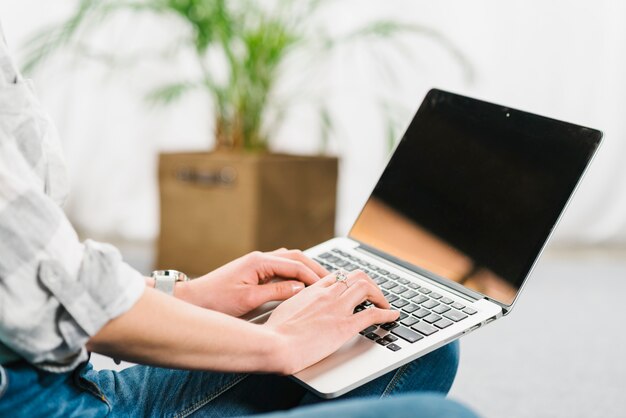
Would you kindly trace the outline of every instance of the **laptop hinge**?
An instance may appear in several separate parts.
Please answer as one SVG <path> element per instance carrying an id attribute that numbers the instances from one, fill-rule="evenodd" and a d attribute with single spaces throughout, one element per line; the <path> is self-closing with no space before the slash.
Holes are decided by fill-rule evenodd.
<path id="1" fill-rule="evenodd" d="M 397 258 L 391 255 L 361 242 L 351 237 L 349 238 L 352 240 L 359 243 L 357 250 L 363 251 L 378 258 L 391 262 L 411 271 L 427 278 L 441 285 L 454 293 L 473 301 L 484 299 L 485 296 L 448 279 L 439 276 L 429 271 Z"/>

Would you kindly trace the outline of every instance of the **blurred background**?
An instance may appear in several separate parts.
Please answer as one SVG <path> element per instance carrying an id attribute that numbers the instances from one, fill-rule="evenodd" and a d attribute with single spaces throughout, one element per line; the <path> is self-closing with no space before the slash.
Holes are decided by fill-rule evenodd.
<path id="1" fill-rule="evenodd" d="M 312 72 L 304 52 L 281 63 L 274 100 L 289 96 L 292 104 L 268 139 L 270 151 L 294 154 L 335 156 L 339 159 L 335 233 L 346 234 L 377 179 L 392 148 L 428 90 L 437 87 L 602 130 L 606 134 L 603 145 L 549 245 L 513 315 L 463 340 L 462 364 L 452 395 L 468 403 L 484 416 L 547 417 L 619 417 L 625 409 L 626 371 L 626 339 L 621 332 L 626 315 L 621 307 L 626 286 L 626 130 L 626 25 L 626 3 L 601 0 L 592 3 L 572 0 L 509 2 L 491 0 L 426 2 L 421 0 L 359 1 L 328 1 L 307 20 L 309 38 L 339 39 L 368 28 L 355 42 L 332 49 Z M 64 210 L 82 236 L 117 243 L 130 263 L 147 274 L 155 263 L 155 243 L 159 235 L 158 155 L 164 152 L 207 151 L 215 147 L 216 107 L 203 91 L 193 90 L 169 103 L 156 104 L 148 97 L 158 87 L 198 77 L 194 53 L 181 52 L 176 41 L 190 36 L 189 28 L 182 19 L 162 14 L 141 13 L 130 8 L 93 21 L 71 47 L 63 47 L 31 72 L 39 95 L 58 128 L 72 177 L 72 194 Z M 0 15 L 9 47 L 23 66 L 32 58 L 33 36 L 68 19 L 84 1 L 3 0 Z M 219 56 L 214 64 L 219 77 Z"/>

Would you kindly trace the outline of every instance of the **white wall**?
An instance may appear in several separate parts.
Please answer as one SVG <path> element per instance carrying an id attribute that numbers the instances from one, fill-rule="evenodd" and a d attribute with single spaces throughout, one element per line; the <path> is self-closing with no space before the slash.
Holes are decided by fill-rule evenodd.
<path id="1" fill-rule="evenodd" d="M 426 91 L 435 86 L 601 129 L 606 133 L 603 147 L 554 238 L 561 244 L 626 244 L 626 144 L 626 119 L 621 115 L 626 107 L 626 29 L 622 21 L 626 13 L 626 3 L 607 0 L 592 2 L 567 0 L 510 2 L 494 0 L 386 1 L 362 0 L 338 2 L 324 18 L 336 32 L 376 17 L 388 16 L 433 27 L 457 44 L 475 66 L 475 82 L 467 83 L 464 73 L 449 53 L 431 40 L 411 36 L 403 40 L 412 57 L 410 64 L 392 52 L 372 54 L 364 44 L 355 51 L 337 55 L 326 73 L 313 80 L 309 87 L 329 95 L 332 110 L 340 122 L 330 150 L 342 156 L 338 232 L 346 232 L 388 158 L 386 142 L 376 102 L 381 95 L 395 99 L 404 110 L 397 114 L 401 125 L 407 124 Z M 158 218 L 155 157 L 160 150 L 205 149 L 211 144 L 210 107 L 200 93 L 168 108 L 148 108 L 142 98 L 147 90 L 163 80 L 176 80 L 180 74 L 192 74 L 195 68 L 187 59 L 177 63 L 148 60 L 130 70 L 119 68 L 111 70 L 96 62 L 72 59 L 64 54 L 35 76 L 40 93 L 60 129 L 73 177 L 73 195 L 66 210 L 76 225 L 88 235 L 150 240 L 157 235 Z M 26 37 L 42 25 L 59 19 L 72 9 L 73 1 L 3 0 L 0 13 L 6 36 L 17 56 Z M 97 45 L 129 54 L 153 48 L 184 32 L 173 22 L 167 22 L 166 30 L 151 20 L 127 17 L 97 38 Z M 317 131 L 310 116 L 298 110 L 276 137 L 275 149 L 297 152 L 314 152 L 318 146 Z M 378 59 L 396 68 L 397 82 L 387 82 L 376 68 Z"/>

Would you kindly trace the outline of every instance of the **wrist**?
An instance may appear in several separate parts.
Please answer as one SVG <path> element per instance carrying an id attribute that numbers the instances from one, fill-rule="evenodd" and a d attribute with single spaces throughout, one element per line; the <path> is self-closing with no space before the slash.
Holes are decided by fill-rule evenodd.
<path id="1" fill-rule="evenodd" d="M 193 283 L 195 280 L 176 282 L 174 288 L 173 296 L 176 298 L 192 304 L 197 305 L 194 300 L 194 293 L 193 289 L 194 287 Z"/>
<path id="2" fill-rule="evenodd" d="M 291 347 L 287 336 L 281 333 L 276 329 L 265 324 L 259 326 L 263 328 L 267 334 L 266 343 L 264 345 L 268 350 L 266 353 L 266 364 L 261 367 L 266 370 L 269 366 L 269 371 L 283 375 L 290 375 L 298 371 L 295 355 L 297 355 L 297 350 L 295 350 Z"/>

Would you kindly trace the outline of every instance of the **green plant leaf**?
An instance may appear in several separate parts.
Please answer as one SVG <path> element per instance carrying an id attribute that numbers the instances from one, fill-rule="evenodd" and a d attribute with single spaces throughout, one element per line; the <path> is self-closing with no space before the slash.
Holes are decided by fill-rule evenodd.
<path id="1" fill-rule="evenodd" d="M 168 84 L 157 88 L 151 91 L 146 97 L 147 101 L 153 104 L 170 104 L 178 100 L 189 91 L 198 87 L 198 83 L 186 82 L 179 82 L 177 83 Z"/>

